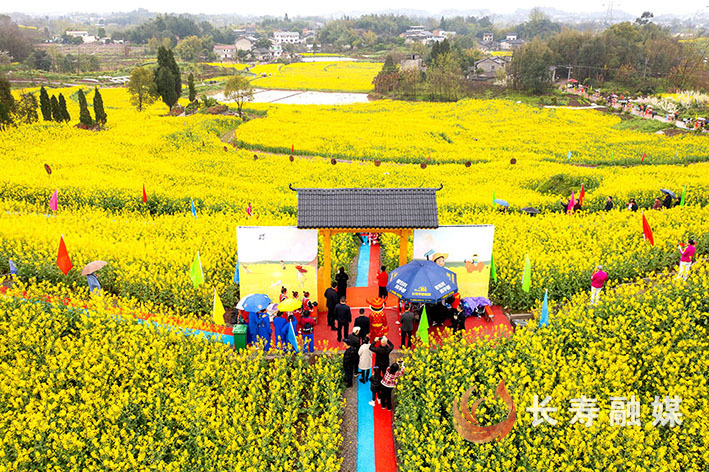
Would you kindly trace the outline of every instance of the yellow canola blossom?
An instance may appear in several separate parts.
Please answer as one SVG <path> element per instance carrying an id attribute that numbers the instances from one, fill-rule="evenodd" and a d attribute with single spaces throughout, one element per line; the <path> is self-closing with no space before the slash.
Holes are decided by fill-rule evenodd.
<path id="1" fill-rule="evenodd" d="M 525 104 L 501 100 L 469 100 L 452 103 L 429 103 L 381 101 L 343 106 L 314 106 L 268 105 L 268 120 L 251 120 L 239 129 L 239 141 L 252 148 L 276 151 L 284 151 L 284 144 L 294 143 L 301 153 L 338 157 L 349 159 L 392 160 L 399 162 L 428 162 L 429 152 L 432 162 L 509 161 L 514 158 L 519 162 L 557 161 L 572 164 L 638 165 L 645 152 L 645 164 L 706 161 L 709 151 L 709 145 L 704 137 L 691 135 L 669 137 L 628 130 L 612 129 L 622 119 L 595 110 L 543 109 Z M 302 118 L 307 109 L 307 120 Z"/>
<path id="2" fill-rule="evenodd" d="M 311 363 L 298 354 L 266 360 L 260 350 L 231 351 L 223 345 L 149 323 L 137 324 L 130 316 L 118 317 L 104 307 L 102 298 L 88 301 L 88 311 L 42 303 L 43 293 L 61 297 L 67 295 L 43 286 L 28 290 L 29 301 L 20 299 L 21 290 L 0 297 L 3 342 L 0 346 L 0 433 L 3 439 L 0 466 L 3 470 L 23 470 L 31 468 L 68 471 L 109 470 L 121 471 L 152 470 L 188 471 L 211 470 L 339 471 L 341 460 L 337 456 L 342 439 L 338 428 L 343 405 L 341 398 L 341 371 L 337 357 L 324 354 Z"/>
<path id="3" fill-rule="evenodd" d="M 511 338 L 470 342 L 451 337 L 435 349 L 417 349 L 407 354 L 405 373 L 398 385 L 394 427 L 397 441 L 399 471 L 459 471 L 600 470 L 613 472 L 704 471 L 709 467 L 708 387 L 704 376 L 709 365 L 706 309 L 697 305 L 709 297 L 709 272 L 703 264 L 691 274 L 687 283 L 661 275 L 645 284 L 621 286 L 606 294 L 599 305 L 589 310 L 587 298 L 580 295 L 561 307 L 552 306 L 549 327 L 537 328 L 538 316 Z M 463 440 L 453 428 L 452 406 L 471 385 L 475 387 L 470 403 L 479 397 L 485 400 L 475 413 L 482 426 L 494 425 L 507 417 L 507 407 L 493 396 L 501 379 L 513 399 L 517 411 L 514 429 L 500 442 L 474 444 Z M 573 423 L 572 400 L 583 396 L 595 399 L 598 414 L 589 428 L 579 422 Z M 618 417 L 629 421 L 631 395 L 639 404 L 638 426 L 611 424 L 611 397 L 624 397 Z M 533 424 L 534 395 L 540 404 L 549 396 L 546 406 L 557 409 L 547 414 L 557 424 Z M 656 413 L 667 420 L 670 409 L 664 397 L 680 398 L 677 413 L 681 423 L 654 424 Z M 658 397 L 663 409 L 656 412 L 653 403 Z"/>

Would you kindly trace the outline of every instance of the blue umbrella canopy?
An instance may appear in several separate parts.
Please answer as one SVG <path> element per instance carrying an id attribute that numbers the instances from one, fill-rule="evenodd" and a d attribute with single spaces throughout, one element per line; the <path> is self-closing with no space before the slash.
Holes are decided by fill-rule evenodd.
<path id="1" fill-rule="evenodd" d="M 392 271 L 389 276 L 389 282 L 386 289 L 401 299 L 415 302 L 435 302 L 458 292 L 457 277 L 455 273 L 431 261 L 415 260 Z"/>
<path id="2" fill-rule="evenodd" d="M 243 303 L 239 303 L 243 306 L 242 310 L 249 312 L 257 312 L 263 310 L 267 308 L 271 301 L 267 295 L 263 294 L 250 294 L 243 298 Z"/>
<path id="3" fill-rule="evenodd" d="M 499 205 L 506 206 L 504 207 L 509 207 L 509 206 L 508 202 L 505 201 L 500 199 L 496 199 L 492 201 Z"/>

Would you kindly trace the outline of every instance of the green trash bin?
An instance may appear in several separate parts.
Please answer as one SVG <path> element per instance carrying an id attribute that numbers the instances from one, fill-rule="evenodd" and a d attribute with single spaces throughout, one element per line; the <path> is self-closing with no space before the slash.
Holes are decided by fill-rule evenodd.
<path id="1" fill-rule="evenodd" d="M 246 349 L 246 342 L 248 326 L 245 324 L 238 324 L 233 326 L 234 348 L 236 350 Z"/>

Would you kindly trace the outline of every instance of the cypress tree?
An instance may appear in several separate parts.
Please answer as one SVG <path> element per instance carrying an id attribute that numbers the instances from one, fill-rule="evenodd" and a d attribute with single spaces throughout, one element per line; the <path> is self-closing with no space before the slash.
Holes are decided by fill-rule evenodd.
<path id="1" fill-rule="evenodd" d="M 52 95 L 50 102 L 50 114 L 51 112 L 50 118 L 54 121 L 59 122 L 63 122 L 63 117 L 59 103 L 56 96 Z M 43 115 L 45 110 L 42 110 Z"/>
<path id="2" fill-rule="evenodd" d="M 97 87 L 96 86 L 93 100 L 93 104 L 96 120 L 99 124 L 104 125 L 107 121 L 107 115 L 104 109 L 102 97 Z"/>
<path id="3" fill-rule="evenodd" d="M 82 90 L 79 88 L 78 94 L 78 98 L 80 110 L 80 115 L 79 119 L 80 123 L 88 127 L 93 125 L 93 120 L 90 114 L 85 96 Z"/>
<path id="4" fill-rule="evenodd" d="M 175 91 L 178 100 L 180 98 L 182 93 L 182 89 L 181 74 L 172 50 L 168 50 L 168 66 L 172 74 L 175 81 Z"/>
<path id="5" fill-rule="evenodd" d="M 175 80 L 171 72 L 166 66 L 158 70 L 157 81 L 157 89 L 163 101 L 170 109 L 174 106 L 178 99 L 175 87 Z"/>
<path id="6" fill-rule="evenodd" d="M 190 102 L 193 102 L 196 98 L 196 92 L 194 82 L 194 78 L 192 73 L 190 73 L 188 77 L 188 85 L 189 93 L 188 97 Z"/>
<path id="7" fill-rule="evenodd" d="M 53 118 L 53 111 L 51 105 L 52 105 L 46 89 L 42 86 L 40 90 L 40 108 L 44 121 L 52 121 L 53 119 L 57 122 L 56 118 Z"/>
<path id="8" fill-rule="evenodd" d="M 11 86 L 8 80 L 4 77 L 0 77 L 0 102 L 6 106 L 8 113 L 14 113 L 17 109 L 17 105 L 13 96 L 11 92 Z"/>
<path id="9" fill-rule="evenodd" d="M 71 118 L 67 109 L 66 101 L 62 93 L 60 93 L 58 99 L 59 104 L 62 118 L 64 122 L 69 122 Z"/>

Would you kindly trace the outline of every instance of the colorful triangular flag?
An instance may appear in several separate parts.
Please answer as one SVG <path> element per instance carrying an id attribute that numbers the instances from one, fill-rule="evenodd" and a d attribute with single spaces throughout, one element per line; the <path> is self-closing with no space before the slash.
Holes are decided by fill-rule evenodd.
<path id="1" fill-rule="evenodd" d="M 575 198 L 574 193 L 572 190 L 572 194 L 567 207 L 567 213 L 570 214 L 572 213 L 575 205 Z"/>
<path id="2" fill-rule="evenodd" d="M 545 290 L 545 293 L 539 323 L 539 327 L 547 326 L 549 321 L 549 317 L 548 294 L 548 290 Z"/>
<path id="3" fill-rule="evenodd" d="M 239 278 L 238 261 L 238 257 L 237 260 L 234 274 L 233 278 L 233 282 L 236 284 L 239 284 Z"/>
<path id="4" fill-rule="evenodd" d="M 293 322 L 289 321 L 288 324 L 289 324 L 289 328 L 287 336 L 287 340 L 293 347 L 296 352 L 300 352 L 297 340 L 297 338 L 294 327 L 293 326 Z"/>
<path id="5" fill-rule="evenodd" d="M 646 153 L 643 153 L 641 160 L 641 162 L 644 162 L 645 156 L 646 158 Z"/>
<path id="6" fill-rule="evenodd" d="M 655 246 L 654 245 L 654 240 L 653 233 L 650 226 L 648 221 L 645 216 L 643 211 L 642 217 L 643 233 L 645 239 L 650 241 L 651 245 Z"/>
<path id="7" fill-rule="evenodd" d="M 680 206 L 684 206 L 685 205 L 686 191 L 686 184 L 683 188 L 683 192 L 682 193 L 680 202 Z"/>
<path id="8" fill-rule="evenodd" d="M 194 287 L 197 288 L 200 284 L 204 283 L 204 279 L 199 252 L 198 251 L 191 267 L 189 275 Z"/>
<path id="9" fill-rule="evenodd" d="M 252 216 L 252 206 L 250 202 L 246 210 L 246 212 L 249 217 Z"/>
<path id="10" fill-rule="evenodd" d="M 66 276 L 73 266 L 68 254 L 65 243 L 61 235 L 59 248 L 56 263 L 59 268 L 64 274 Z"/>
<path id="11" fill-rule="evenodd" d="M 529 293 L 531 284 L 531 263 L 528 254 L 526 254 L 524 268 L 522 279 L 522 290 Z"/>
<path id="12" fill-rule="evenodd" d="M 419 325 L 417 329 L 417 335 L 424 345 L 429 346 L 429 337 L 428 335 L 429 325 L 426 312 L 425 304 L 420 319 Z"/>
<path id="13" fill-rule="evenodd" d="M 580 206 L 584 205 L 583 204 L 583 200 L 585 196 L 585 187 L 583 182 L 582 185 L 580 192 L 578 201 Z"/>
<path id="14" fill-rule="evenodd" d="M 193 215 L 194 218 L 196 218 L 196 209 L 192 198 L 190 199 L 191 205 L 191 211 Z"/>
<path id="15" fill-rule="evenodd" d="M 14 262 L 10 259 L 8 259 L 8 262 L 10 274 L 14 274 L 13 275 L 17 273 L 17 268 Z"/>
<path id="16" fill-rule="evenodd" d="M 492 280 L 496 283 L 497 283 L 497 276 L 496 267 L 494 261 L 494 256 L 495 255 L 491 254 L 491 270 L 490 272 Z"/>
<path id="17" fill-rule="evenodd" d="M 220 298 L 217 293 L 216 288 L 214 290 L 213 317 L 214 324 L 220 325 L 224 325 L 224 318 L 225 310 Z"/>
<path id="18" fill-rule="evenodd" d="M 55 211 L 59 210 L 58 209 L 58 192 L 59 191 L 55 190 L 50 199 L 50 210 Z"/>
<path id="19" fill-rule="evenodd" d="M 493 205 L 496 203 L 494 202 L 496 199 L 495 192 L 493 189 L 492 194 L 492 199 Z"/>
<path id="20" fill-rule="evenodd" d="M 569 150 L 568 152 L 567 159 L 570 160 L 571 158 L 571 151 Z"/>
<path id="21" fill-rule="evenodd" d="M 143 203 L 147 203 L 147 195 L 144 183 L 143 185 L 143 189 L 142 190 L 143 194 L 142 195 L 142 199 Z"/>

